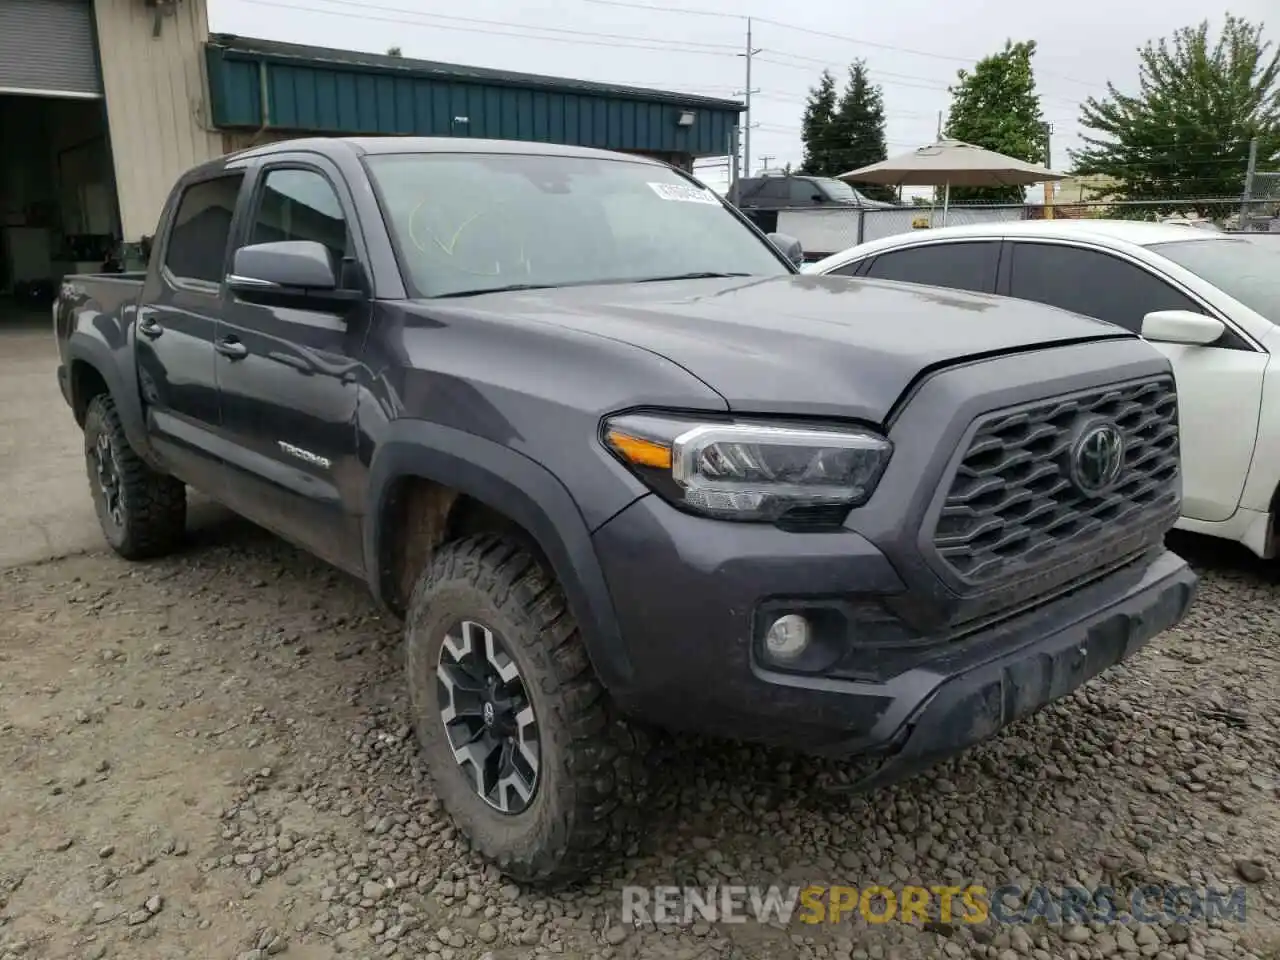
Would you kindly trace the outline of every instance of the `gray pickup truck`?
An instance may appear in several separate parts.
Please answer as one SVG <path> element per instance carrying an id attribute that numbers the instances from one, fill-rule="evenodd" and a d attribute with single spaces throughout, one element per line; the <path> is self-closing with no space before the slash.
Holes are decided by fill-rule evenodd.
<path id="1" fill-rule="evenodd" d="M 106 540 L 124 558 L 154 557 L 180 547 L 188 484 L 366 582 L 376 599 L 403 619 L 413 723 L 437 794 L 476 848 L 518 880 L 553 883 L 584 875 L 633 841 L 647 792 L 641 732 L 649 724 L 871 760 L 866 788 L 904 776 L 985 738 L 1113 665 L 1185 615 L 1197 578 L 1162 542 L 1181 503 L 1176 389 L 1165 357 L 1122 329 L 1030 303 L 904 284 L 802 276 L 782 249 L 690 176 L 645 158 L 543 144 L 391 138 L 295 140 L 235 154 L 192 170 L 172 190 L 144 276 L 67 276 L 54 311 L 62 392 L 83 432 L 90 485 Z"/>

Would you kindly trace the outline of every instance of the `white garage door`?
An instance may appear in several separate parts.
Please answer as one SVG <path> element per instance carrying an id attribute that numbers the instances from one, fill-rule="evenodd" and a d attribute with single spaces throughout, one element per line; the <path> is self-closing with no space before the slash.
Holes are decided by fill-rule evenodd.
<path id="1" fill-rule="evenodd" d="M 90 0 L 0 0 L 0 92 L 66 97 L 100 97 L 102 93 Z"/>

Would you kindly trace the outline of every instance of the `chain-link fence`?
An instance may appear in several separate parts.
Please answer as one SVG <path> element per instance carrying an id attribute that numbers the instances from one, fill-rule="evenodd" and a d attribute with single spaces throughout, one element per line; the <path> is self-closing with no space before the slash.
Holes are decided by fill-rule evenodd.
<path id="1" fill-rule="evenodd" d="M 1242 228 L 1246 230 L 1280 231 L 1280 171 L 1259 171 L 1251 169 L 1245 189 L 1246 202 Z"/>
<path id="2" fill-rule="evenodd" d="M 1070 220 L 1115 219 L 1172 223 L 1202 229 L 1280 233 L 1280 173 L 1264 184 L 1260 173 L 1255 176 L 1255 192 L 1250 198 L 1190 198 L 1183 200 L 1137 201 L 1092 201 L 1054 204 L 984 205 L 953 205 L 944 212 L 940 205 L 906 206 L 882 209 L 826 208 L 781 210 L 776 213 L 776 224 L 768 228 L 798 238 L 809 259 L 815 259 L 857 244 L 907 232 L 944 226 L 967 225 L 1021 220 L 1064 219 Z"/>
<path id="3" fill-rule="evenodd" d="M 1153 222 L 1169 222 L 1232 231 L 1257 231 L 1280 230 L 1280 194 L 1273 198 L 1255 195 L 1249 198 L 1190 198 L 1182 200 L 1140 201 L 1089 201 L 1081 203 L 1056 204 L 1051 208 L 1040 205 L 1027 206 L 1027 218 L 1034 219 L 1052 217 L 1056 219 L 1120 219 Z"/>

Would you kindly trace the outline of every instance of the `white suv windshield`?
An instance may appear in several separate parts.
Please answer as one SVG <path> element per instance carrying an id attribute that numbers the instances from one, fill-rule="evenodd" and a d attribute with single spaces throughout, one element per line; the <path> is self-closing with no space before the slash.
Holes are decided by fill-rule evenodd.
<path id="1" fill-rule="evenodd" d="M 1222 239 L 1163 242 L 1149 245 L 1150 249 L 1194 273 L 1270 321 L 1280 324 L 1280 242 L 1272 242 L 1268 240 Z"/>
<path id="2" fill-rule="evenodd" d="M 441 153 L 371 155 L 365 159 L 410 284 L 419 297 L 458 296 L 500 289 L 643 281 L 697 275 L 779 276 L 792 272 L 784 260 L 764 241 L 726 209 L 718 197 L 668 169 L 645 163 L 592 158 L 534 155 Z"/>

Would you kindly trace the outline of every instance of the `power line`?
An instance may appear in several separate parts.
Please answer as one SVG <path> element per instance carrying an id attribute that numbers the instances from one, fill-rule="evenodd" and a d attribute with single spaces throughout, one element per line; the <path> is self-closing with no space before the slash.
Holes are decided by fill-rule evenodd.
<path id="1" fill-rule="evenodd" d="M 530 40 L 528 31 L 551 35 L 532 37 L 539 40 L 623 49 L 649 50 L 700 56 L 738 57 L 743 55 L 736 46 L 730 44 L 680 40 L 531 25 L 509 21 L 454 16 L 380 4 L 363 3 L 358 0 L 318 0 L 332 5 L 358 9 L 359 13 L 313 7 L 304 7 L 275 0 L 239 0 L 246 4 L 295 10 L 390 23 L 430 26 L 441 29 Z M 790 69 L 811 73 L 810 66 L 831 67 L 834 60 L 811 57 L 782 50 L 770 50 L 771 57 L 782 57 L 795 63 L 760 56 L 759 61 Z M 948 83 L 933 78 L 875 70 L 872 76 L 893 78 L 895 85 L 906 88 L 945 91 L 949 89 Z M 1056 99 L 1075 104 L 1070 99 L 1041 93 L 1042 99 Z M 398 14 L 396 18 L 378 16 L 368 11 Z M 737 19 L 749 19 L 738 15 L 716 14 Z M 606 0 L 583 0 L 602 3 Z M 404 17 L 415 18 L 405 22 Z"/>
<path id="2" fill-rule="evenodd" d="M 246 4 L 370 21 L 385 22 L 401 25 L 428 26 L 434 29 L 450 30 L 498 36 L 604 47 L 708 56 L 736 57 L 735 48 L 724 45 L 724 49 L 690 49 L 672 45 L 683 41 L 666 41 L 659 38 L 640 38 L 654 43 L 638 43 L 607 39 L 618 35 L 594 34 L 584 31 L 560 31 L 574 34 L 574 36 L 530 36 L 527 31 L 549 30 L 554 29 L 501 21 L 473 21 L 475 22 L 515 28 L 524 32 L 514 32 L 491 29 L 478 26 L 464 26 L 426 21 L 406 21 L 403 17 L 436 17 L 440 15 L 357 3 L 352 0 L 321 0 L 330 3 L 345 3 L 366 10 L 382 10 L 399 13 L 398 17 L 382 16 L 282 3 L 277 0 L 237 0 Z"/>
<path id="3" fill-rule="evenodd" d="M 925 51 L 867 40 L 862 38 L 812 28 L 764 17 L 754 17 L 757 22 L 814 36 L 822 37 L 884 50 L 969 65 L 976 64 L 982 58 L 972 58 L 930 51 Z M 735 19 L 743 19 L 745 15 L 658 4 L 639 3 L 634 0 L 582 0 L 588 3 L 656 12 Z M 1102 85 L 1059 74 L 1037 71 L 1040 75 L 1095 88 Z"/>
<path id="4" fill-rule="evenodd" d="M 945 91 L 950 91 L 951 83 L 913 75 L 899 74 L 867 68 L 872 77 L 889 77 L 895 79 L 897 86 L 919 89 Z M 829 69 L 832 61 L 781 52 L 770 51 L 773 55 L 787 57 Z M 790 69 L 811 71 L 812 67 L 797 63 L 790 63 L 761 56 L 760 61 Z M 1054 100 L 1075 105 L 1079 103 L 1076 99 L 1037 92 L 1040 100 Z M 587 0 L 588 3 L 596 0 Z"/>
<path id="5" fill-rule="evenodd" d="M 687 8 L 677 8 L 631 2 L 627 0 L 585 0 L 603 5 L 628 8 L 656 12 L 665 12 L 727 19 L 746 20 L 747 14 L 733 14 L 716 11 L 710 11 Z"/>
<path id="6" fill-rule="evenodd" d="M 829 70 L 830 61 L 781 50 L 769 50 L 770 56 L 755 56 L 763 51 L 751 44 L 751 18 L 743 15 L 653 6 L 622 0 L 583 0 L 589 2 L 677 13 L 712 16 L 743 21 L 747 24 L 747 47 L 745 53 L 730 44 L 695 41 L 670 41 L 662 38 L 543 26 L 434 13 L 377 3 L 364 3 L 357 0 L 318 0 L 334 6 L 354 8 L 359 12 L 296 5 L 275 0 L 240 0 L 246 4 L 347 17 L 522 39 L 534 39 L 606 48 L 632 49 L 703 56 L 746 57 L 747 87 L 743 90 L 732 89 L 732 96 L 745 96 L 744 159 L 750 158 L 750 132 L 756 125 L 751 118 L 751 95 L 799 104 L 805 102 L 804 97 L 787 100 L 751 87 L 751 67 L 756 60 L 784 68 L 812 73 L 812 64 Z M 950 85 L 930 78 L 884 71 L 872 71 L 874 78 L 887 77 L 903 88 L 939 91 L 948 90 Z M 822 35 L 828 33 L 765 19 L 767 23 Z M 1041 94 L 1042 99 L 1060 99 L 1075 104 L 1072 100 Z M 397 16 L 379 16 L 369 11 L 380 11 Z M 909 115 L 904 111 L 892 111 L 895 117 Z M 834 34 L 837 39 L 861 42 Z M 705 95 L 705 86 L 700 93 L 692 90 L 693 95 Z M 779 56 L 796 62 L 772 59 Z M 530 37 L 530 30 L 542 35 Z"/>
<path id="7" fill-rule="evenodd" d="M 320 0 L 320 2 L 341 6 L 353 7 L 363 11 L 371 9 L 426 18 L 492 27 L 493 26 L 509 27 L 591 38 L 628 41 L 643 40 L 664 44 L 669 43 L 727 51 L 736 51 L 737 47 L 731 44 L 681 40 L 673 41 L 657 37 L 637 37 L 626 34 L 616 34 L 557 27 L 545 27 L 500 20 L 492 20 L 441 14 L 408 8 L 360 2 L 360 0 Z"/>
<path id="8" fill-rule="evenodd" d="M 597 40 L 632 39 L 622 35 L 548 27 L 540 27 L 504 21 L 494 21 L 427 13 L 379 4 L 367 4 L 352 0 L 319 0 L 321 2 L 358 8 L 365 12 L 359 15 L 361 19 L 389 19 L 368 16 L 367 11 L 371 9 L 397 13 L 414 17 L 455 21 L 471 24 L 529 29 L 570 35 L 575 39 L 564 42 L 578 42 L 596 46 L 637 46 L 632 43 L 597 43 Z M 652 49 L 672 50 L 671 43 L 688 43 L 710 48 L 706 51 L 697 50 L 677 51 L 695 53 L 713 52 L 717 55 L 740 57 L 746 56 L 743 52 L 728 52 L 737 49 L 727 44 L 704 44 L 691 41 L 661 41 L 664 45 Z M 326 13 L 333 15 L 351 17 L 356 15 L 340 11 L 317 10 L 313 7 L 298 7 L 272 0 L 240 0 L 245 3 L 259 5 Z M 1180 141 L 1164 143 L 1148 144 L 1150 148 L 1165 148 L 1184 149 L 1197 146 L 1222 147 L 1221 141 Z M 750 93 L 764 98 L 790 103 L 804 103 L 803 98 L 788 98 L 754 87 Z M 786 127 L 774 124 L 753 124 L 759 128 L 771 132 L 799 132 L 799 127 Z M 878 71 L 873 71 L 873 76 L 886 76 L 901 80 L 928 80 L 909 75 Z M 777 56 L 787 56 L 816 63 L 824 62 L 817 59 L 780 51 L 772 53 Z M 1201 163 L 1221 163 L 1230 164 L 1236 162 L 1230 159 L 1214 160 L 1182 161 L 1181 165 Z M 623 3 L 623 0 L 583 0 L 589 2 L 645 7 L 639 4 Z M 932 115 L 905 111 L 894 111 L 894 116 L 909 116 L 922 117 Z M 752 59 L 772 63 L 767 58 L 753 56 L 761 52 L 760 48 L 751 47 Z M 734 14 L 714 14 L 708 11 L 699 11 L 705 14 L 740 19 L 750 19 Z M 494 33 L 498 31 L 477 28 L 473 32 Z M 465 29 L 471 32 L 472 27 L 443 27 L 443 29 Z M 1073 118 L 1051 122 L 1078 123 Z M 1161 165 L 1169 161 L 1149 161 L 1153 165 Z M 633 38 L 639 40 L 653 39 L 656 43 L 658 38 Z M 719 89 L 732 90 L 731 86 L 725 85 Z M 389 22 L 403 23 L 402 19 L 394 19 Z M 506 33 L 497 35 L 526 36 Z M 635 81 L 631 81 L 640 85 L 652 85 Z M 739 96 L 746 91 L 737 91 Z M 553 37 L 537 39 L 559 39 Z M 784 66 L 794 66 L 790 64 L 778 64 Z"/>

